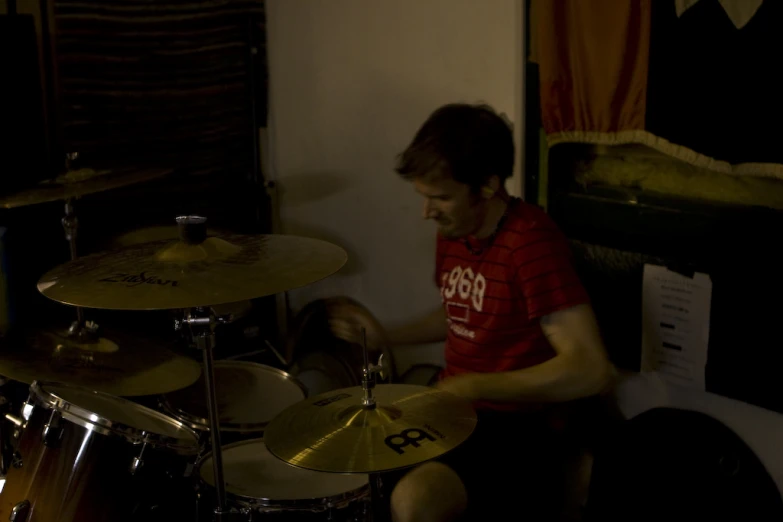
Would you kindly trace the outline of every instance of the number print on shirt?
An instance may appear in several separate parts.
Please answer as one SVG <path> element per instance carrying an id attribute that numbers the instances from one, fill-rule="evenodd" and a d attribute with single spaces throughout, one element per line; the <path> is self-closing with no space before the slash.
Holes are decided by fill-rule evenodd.
<path id="1" fill-rule="evenodd" d="M 460 266 L 455 266 L 450 273 L 443 273 L 442 278 L 441 293 L 444 301 L 450 300 L 456 295 L 464 301 L 470 300 L 473 307 L 476 311 L 481 312 L 483 308 L 484 296 L 487 284 L 485 278 L 481 273 L 475 274 L 470 267 L 464 269 Z"/>

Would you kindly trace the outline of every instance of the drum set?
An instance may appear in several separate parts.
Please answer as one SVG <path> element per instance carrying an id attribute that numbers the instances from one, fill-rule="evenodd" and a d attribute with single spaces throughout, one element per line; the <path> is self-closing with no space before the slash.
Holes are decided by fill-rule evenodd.
<path id="1" fill-rule="evenodd" d="M 4 416 L 15 429 L 11 459 L 0 496 L 0 520 L 28 522 L 155 520 L 162 506 L 192 498 L 196 506 L 175 506 L 176 520 L 317 520 L 364 521 L 388 519 L 382 484 L 384 473 L 412 466 L 440 456 L 466 441 L 476 425 L 476 415 L 470 404 L 445 392 L 422 386 L 377 383 L 385 368 L 383 359 L 370 362 L 365 340 L 361 385 L 309 396 L 304 386 L 286 371 L 257 363 L 216 359 L 216 330 L 232 319 L 217 312 L 224 305 L 280 293 L 318 281 L 338 271 L 348 259 L 344 249 L 321 240 L 285 235 L 209 235 L 203 216 L 176 217 L 179 238 L 142 243 L 82 257 L 76 257 L 43 275 L 36 286 L 43 296 L 78 309 L 77 320 L 68 331 L 49 333 L 13 351 L 0 350 L 0 375 L 29 384 L 29 396 L 20 409 Z M 125 311 L 168 310 L 175 316 L 172 327 L 201 352 L 201 362 L 176 354 L 157 341 L 141 342 L 98 331 L 84 320 L 85 308 Z M 157 396 L 154 407 L 127 398 Z"/>

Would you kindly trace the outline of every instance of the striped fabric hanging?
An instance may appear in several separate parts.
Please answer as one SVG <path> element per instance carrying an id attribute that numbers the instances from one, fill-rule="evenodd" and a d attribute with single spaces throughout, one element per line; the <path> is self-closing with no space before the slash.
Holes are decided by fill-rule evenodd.
<path id="1" fill-rule="evenodd" d="M 213 0 L 209 1 L 167 0 L 151 2 L 139 0 L 56 0 L 54 4 L 55 48 L 62 128 L 61 140 L 66 151 L 79 151 L 85 166 L 111 168 L 132 165 L 151 165 L 172 167 L 190 174 L 220 173 L 224 175 L 250 176 L 255 158 L 256 127 L 264 126 L 266 115 L 266 84 L 265 51 L 263 47 L 264 7 L 261 0 Z"/>

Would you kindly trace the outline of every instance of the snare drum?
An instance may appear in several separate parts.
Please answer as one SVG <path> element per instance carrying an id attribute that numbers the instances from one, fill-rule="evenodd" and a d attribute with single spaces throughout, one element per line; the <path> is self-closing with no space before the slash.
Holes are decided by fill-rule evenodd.
<path id="1" fill-rule="evenodd" d="M 0 496 L 0 520 L 37 522 L 149 520 L 148 513 L 163 501 L 172 477 L 184 475 L 186 467 L 198 450 L 197 434 L 179 422 L 160 413 L 124 399 L 74 386 L 54 383 L 32 383 L 24 414 L 27 421 L 20 438 L 16 457 L 8 472 L 7 482 Z"/>
<path id="2" fill-rule="evenodd" d="M 370 493 L 369 476 L 365 474 L 338 474 L 307 470 L 290 465 L 277 458 L 268 451 L 262 439 L 253 439 L 223 446 L 222 456 L 227 498 L 231 509 L 247 514 L 247 520 L 275 520 L 361 522 L 369 519 L 369 505 Z M 201 496 L 205 507 L 201 513 L 209 513 L 214 504 L 214 474 L 211 452 L 196 464 L 201 483 L 209 494 Z"/>
<path id="3" fill-rule="evenodd" d="M 308 393 L 303 385 L 294 377 L 276 368 L 251 362 L 222 360 L 214 363 L 215 384 L 221 434 L 228 433 L 233 434 L 223 438 L 238 440 L 258 437 L 262 435 L 265 427 L 274 417 L 284 409 L 305 399 Z M 164 412 L 176 418 L 186 425 L 203 435 L 209 431 L 208 410 L 205 399 L 205 383 L 202 375 L 199 381 L 186 388 L 164 395 L 161 402 Z"/>

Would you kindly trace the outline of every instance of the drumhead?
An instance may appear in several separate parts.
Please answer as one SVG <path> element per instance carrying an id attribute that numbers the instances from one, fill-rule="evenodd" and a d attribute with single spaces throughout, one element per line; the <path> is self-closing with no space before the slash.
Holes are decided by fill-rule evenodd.
<path id="1" fill-rule="evenodd" d="M 278 369 L 261 364 L 243 361 L 214 361 L 215 385 L 221 431 L 244 432 L 260 432 L 278 414 L 284 409 L 305 399 L 307 395 L 305 388 L 296 378 Z M 202 375 L 198 381 L 189 387 L 164 395 L 163 405 L 168 413 L 195 429 L 209 430 L 208 412 L 205 400 L 205 383 Z"/>
<path id="2" fill-rule="evenodd" d="M 71 385 L 59 383 L 43 383 L 35 382 L 30 389 L 38 399 L 50 408 L 59 411 L 66 420 L 105 435 L 118 435 L 133 443 L 148 443 L 153 446 L 162 447 L 194 453 L 198 451 L 198 439 L 197 434 L 178 421 L 153 410 L 119 397 Z"/>
<path id="3" fill-rule="evenodd" d="M 262 439 L 254 439 L 224 446 L 222 454 L 226 492 L 247 500 L 254 500 L 263 505 L 301 504 L 307 502 L 323 503 L 356 497 L 369 486 L 369 477 L 365 474 L 338 474 L 306 470 L 283 462 L 268 451 Z M 214 487 L 214 474 L 211 453 L 199 463 L 199 473 L 203 481 Z"/>

